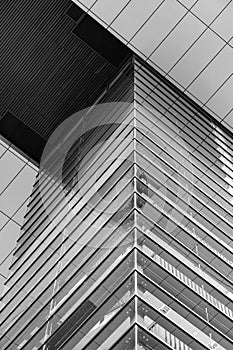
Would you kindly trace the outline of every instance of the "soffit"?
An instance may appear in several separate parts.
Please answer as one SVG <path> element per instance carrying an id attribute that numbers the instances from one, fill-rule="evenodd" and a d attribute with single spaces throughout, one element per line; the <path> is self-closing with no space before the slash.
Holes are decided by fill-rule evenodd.
<path id="1" fill-rule="evenodd" d="M 132 55 L 132 51 L 123 44 L 89 16 L 81 9 L 75 9 L 71 0 L 56 0 L 44 1 L 30 0 L 23 1 L 18 0 L 11 2 L 1 2 L 1 9 L 1 54 L 0 119 L 0 134 L 33 159 L 39 161 L 42 150 L 49 136 L 62 121 L 77 111 L 93 104 L 106 87 L 109 80 L 128 57 Z M 99 37 L 106 36 L 103 43 L 95 43 L 95 35 Z"/>

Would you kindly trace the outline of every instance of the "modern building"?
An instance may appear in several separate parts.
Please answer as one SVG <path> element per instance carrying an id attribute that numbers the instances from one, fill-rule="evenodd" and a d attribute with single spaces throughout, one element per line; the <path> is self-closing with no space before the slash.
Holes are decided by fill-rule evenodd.
<path id="1" fill-rule="evenodd" d="M 29 70 L 35 69 L 36 79 L 30 81 L 28 74 L 15 81 L 13 99 L 5 92 L 3 117 L 0 121 L 1 135 L 40 166 L 14 253 L 2 300 L 1 321 L 1 350 L 68 350 L 153 349 L 200 350 L 204 349 L 231 350 L 233 345 L 233 240 L 233 135 L 228 127 L 215 118 L 139 55 L 93 18 L 94 13 L 69 1 L 60 1 L 46 5 L 33 3 L 33 11 L 28 2 L 13 9 L 31 11 L 19 28 L 30 40 L 37 39 L 32 52 L 41 45 L 41 55 L 47 59 L 32 63 L 28 57 Z M 26 32 L 32 24 L 32 35 Z M 41 26 L 49 31 L 40 31 Z"/>

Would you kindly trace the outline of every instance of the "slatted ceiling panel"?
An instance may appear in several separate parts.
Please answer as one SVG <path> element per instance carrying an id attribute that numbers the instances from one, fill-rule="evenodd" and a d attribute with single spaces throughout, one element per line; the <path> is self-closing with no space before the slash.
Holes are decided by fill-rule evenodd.
<path id="1" fill-rule="evenodd" d="M 106 83 L 115 73 L 121 63 L 129 53 L 131 52 L 107 32 L 108 38 L 104 44 L 108 46 L 112 39 L 114 41 L 111 54 L 105 59 L 93 47 L 86 33 L 82 33 L 82 41 L 79 36 L 80 18 L 88 17 L 81 9 L 73 16 L 74 4 L 70 1 L 59 0 L 46 2 L 33 0 L 23 2 L 17 1 L 9 5 L 5 1 L 2 5 L 3 20 L 3 49 L 2 61 L 3 71 L 1 85 L 1 97 L 0 114 L 5 117 L 8 111 L 13 115 L 16 121 L 18 119 L 43 138 L 47 138 L 58 124 L 78 110 L 82 109 L 93 103 L 105 88 Z M 103 28 L 94 27 L 97 31 Z M 120 57 L 116 62 L 115 57 Z"/>
<path id="2" fill-rule="evenodd" d="M 18 1 L 19 6 L 15 6 L 15 2 L 11 13 L 8 15 L 4 13 L 3 17 L 6 21 L 2 35 L 2 42 L 4 46 L 4 54 L 2 59 L 6 58 L 9 62 L 11 64 L 15 63 L 15 68 L 19 71 L 21 66 L 24 70 L 24 75 L 30 67 L 37 69 L 38 64 L 41 64 L 40 57 L 40 50 L 37 51 L 38 59 L 33 61 L 34 56 L 32 59 L 32 63 L 30 66 L 26 65 L 25 59 L 31 55 L 34 47 L 39 48 L 43 43 L 43 41 L 49 40 L 60 38 L 72 30 L 72 23 L 70 23 L 69 18 L 64 17 L 62 22 L 60 17 L 57 24 L 60 33 L 56 33 L 53 28 L 50 29 L 49 36 L 44 34 L 49 31 L 48 25 L 51 25 L 52 19 L 52 15 L 57 17 L 58 10 L 62 13 L 60 8 L 55 6 L 55 2 L 49 2 L 49 6 L 44 6 L 40 4 L 37 9 L 36 1 L 32 1 L 30 7 L 30 2 L 23 2 Z M 64 26 L 65 23 L 69 25 L 69 28 L 65 28 L 68 26 Z M 69 1 L 65 1 L 67 7 L 68 5 Z M 4 3 L 8 6 L 7 2 Z M 61 28 L 62 24 L 64 28 Z M 54 32 L 56 34 L 55 38 Z"/>
<path id="3" fill-rule="evenodd" d="M 77 92 L 80 87 L 79 76 L 77 76 L 75 81 L 72 82 L 72 86 L 70 83 L 69 87 L 71 91 L 68 97 L 65 89 L 58 95 L 55 101 L 53 106 L 52 104 L 48 110 L 48 114 L 49 112 L 51 117 L 50 120 L 50 130 L 52 130 L 65 118 L 63 117 L 68 117 L 78 110 L 83 108 L 90 104 L 91 104 L 91 100 L 86 97 L 91 96 L 94 102 L 94 97 L 97 98 L 100 92 L 99 88 L 95 84 L 95 79 L 92 80 L 93 84 L 92 85 L 92 89 L 88 88 L 81 91 L 79 95 Z M 59 103 L 60 99 L 62 99 L 63 103 Z M 45 125 L 44 127 L 46 132 Z M 74 101 L 72 104 L 72 100 Z"/>
<path id="4" fill-rule="evenodd" d="M 72 106 L 75 99 L 77 107 L 85 102 L 87 102 L 90 97 L 93 97 L 93 92 L 98 90 L 98 85 L 102 85 L 104 81 L 99 81 L 99 75 L 94 73 L 99 69 L 99 73 L 107 76 L 111 74 L 111 68 L 100 60 L 99 61 L 93 58 L 89 60 L 88 56 L 85 63 L 87 67 L 80 65 L 78 60 L 75 60 L 67 54 L 62 67 L 57 77 L 57 72 L 47 81 L 41 82 L 41 87 L 32 104 L 31 108 L 29 107 L 24 112 L 22 116 L 23 120 L 27 121 L 31 114 L 30 109 L 32 108 L 36 110 L 41 114 L 48 115 L 50 116 L 50 123 L 55 124 L 62 118 L 63 119 L 65 115 L 61 115 L 61 110 L 67 117 L 67 107 L 70 103 Z M 33 118 L 32 122 L 34 126 L 38 127 L 41 133 L 42 129 L 46 129 L 48 125 L 40 125 L 40 121 L 34 120 Z M 95 69 L 93 72 L 93 60 L 94 62 Z M 88 70 L 88 60 L 90 65 L 90 69 Z M 52 66 L 53 57 L 50 61 Z M 76 96 L 80 97 L 78 102 Z M 51 88 L 54 88 L 51 94 Z M 44 73 L 46 77 L 46 71 Z"/>

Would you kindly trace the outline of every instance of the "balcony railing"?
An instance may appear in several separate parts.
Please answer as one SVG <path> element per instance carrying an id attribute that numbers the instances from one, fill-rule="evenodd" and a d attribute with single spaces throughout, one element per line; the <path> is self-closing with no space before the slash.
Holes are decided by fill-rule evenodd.
<path id="1" fill-rule="evenodd" d="M 180 340 L 180 339 L 176 337 L 160 325 L 158 323 L 154 323 L 154 321 L 148 328 L 149 330 L 162 340 L 173 349 L 178 350 L 192 350 L 194 349 L 190 347 Z"/>
<path id="2" fill-rule="evenodd" d="M 206 300 L 215 307 L 223 313 L 228 317 L 233 320 L 233 313 L 231 309 L 230 309 L 220 302 L 210 294 L 206 291 L 205 291 L 203 286 L 201 287 L 190 279 L 177 269 L 161 257 L 159 255 L 155 255 L 154 258 L 157 263 L 177 278 L 196 293 Z"/>

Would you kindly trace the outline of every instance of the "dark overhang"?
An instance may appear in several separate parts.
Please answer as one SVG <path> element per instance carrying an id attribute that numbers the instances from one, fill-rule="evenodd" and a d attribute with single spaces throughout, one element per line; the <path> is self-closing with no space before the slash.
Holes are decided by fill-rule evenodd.
<path id="1" fill-rule="evenodd" d="M 2 23 L 1 73 L 0 100 L 0 134 L 35 162 L 39 163 L 44 147 L 50 135 L 61 122 L 76 112 L 94 104 L 101 94 L 108 88 L 108 84 L 119 72 L 133 54 L 130 49 L 70 0 L 53 0 L 40 2 L 36 0 L 26 1 L 16 0 L 12 2 L 3 1 L 1 5 Z M 159 80 L 196 110 L 196 114 L 204 115 L 207 120 L 212 120 L 211 116 L 158 72 L 148 66 Z M 232 133 L 216 121 L 223 130 L 232 137 Z M 109 93 L 110 98 L 116 98 Z"/>
<path id="2" fill-rule="evenodd" d="M 39 162 L 43 148 L 49 136 L 58 124 L 74 113 L 93 104 L 105 88 L 107 83 L 118 71 L 124 63 L 132 54 L 126 46 L 81 9 L 69 0 L 55 0 L 41 2 L 36 0 L 26 1 L 17 0 L 13 2 L 2 2 L 1 9 L 2 21 L 2 53 L 1 57 L 2 73 L 1 79 L 0 134 L 35 161 Z"/>

